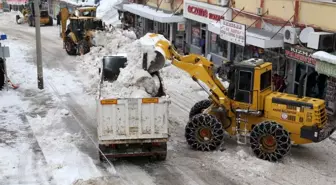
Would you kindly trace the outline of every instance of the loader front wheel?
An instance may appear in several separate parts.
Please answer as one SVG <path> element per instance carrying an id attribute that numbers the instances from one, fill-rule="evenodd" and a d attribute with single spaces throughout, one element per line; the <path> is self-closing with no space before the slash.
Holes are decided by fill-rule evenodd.
<path id="1" fill-rule="evenodd" d="M 207 100 L 203 100 L 196 103 L 191 109 L 189 115 L 189 119 L 190 119 L 196 115 L 202 113 L 204 109 L 206 109 L 212 104 L 211 100 L 205 99 Z"/>
<path id="2" fill-rule="evenodd" d="M 66 37 L 64 43 L 66 52 L 70 55 L 76 55 L 76 51 L 75 44 L 71 39 L 72 38 Z"/>
<path id="3" fill-rule="evenodd" d="M 275 162 L 281 159 L 288 154 L 291 148 L 291 141 L 289 133 L 282 126 L 275 122 L 269 121 L 265 121 L 255 126 L 252 131 L 250 135 L 250 141 L 252 150 L 257 157 L 264 160 Z"/>
<path id="4" fill-rule="evenodd" d="M 90 53 L 90 47 L 88 41 L 87 42 L 84 38 L 83 40 L 79 42 L 78 46 L 79 50 L 79 54 L 82 55 L 84 55 L 88 53 L 89 51 Z"/>
<path id="5" fill-rule="evenodd" d="M 190 120 L 187 124 L 185 130 L 185 137 L 187 141 L 188 145 L 190 145 L 194 150 L 207 151 L 212 151 L 217 149 L 221 144 L 224 138 L 224 130 L 221 123 L 218 120 L 215 116 L 208 114 L 198 114 L 193 117 Z"/>

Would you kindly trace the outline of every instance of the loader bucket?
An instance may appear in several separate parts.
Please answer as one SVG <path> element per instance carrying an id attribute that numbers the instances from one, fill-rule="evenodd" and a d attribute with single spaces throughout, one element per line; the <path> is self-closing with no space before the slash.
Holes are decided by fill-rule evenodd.
<path id="1" fill-rule="evenodd" d="M 151 74 L 157 72 L 164 67 L 166 62 L 165 57 L 162 55 L 163 54 L 157 51 L 155 51 L 155 56 L 153 60 L 152 60 L 148 66 L 147 71 Z"/>
<path id="2" fill-rule="evenodd" d="M 160 45 L 160 41 L 169 41 L 165 39 L 162 35 L 150 33 L 147 33 L 146 35 L 140 38 L 140 41 L 143 48 L 144 52 L 148 54 L 147 59 L 147 71 L 152 74 L 152 73 L 157 72 L 165 66 L 166 62 L 166 57 L 167 57 L 164 50 Z"/>

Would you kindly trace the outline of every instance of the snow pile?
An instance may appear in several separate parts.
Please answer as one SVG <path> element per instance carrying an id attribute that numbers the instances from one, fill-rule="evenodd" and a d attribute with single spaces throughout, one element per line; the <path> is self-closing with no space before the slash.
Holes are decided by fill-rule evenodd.
<path id="1" fill-rule="evenodd" d="M 313 54 L 312 55 L 313 58 L 323 61 L 328 62 L 328 63 L 336 65 L 336 55 L 331 54 L 323 51 L 318 51 Z"/>
<path id="2" fill-rule="evenodd" d="M 104 82 L 101 87 L 102 91 L 101 95 L 106 98 L 130 98 L 151 97 L 157 94 L 159 86 L 158 77 L 153 77 L 146 71 L 142 69 L 143 54 L 144 52 L 148 53 L 148 61 L 153 60 L 155 56 L 154 47 L 144 47 L 143 44 L 146 43 L 146 39 L 137 40 L 134 32 L 117 30 L 113 32 L 96 32 L 96 43 L 103 47 L 98 47 L 92 48 L 91 52 L 83 56 L 78 57 L 77 62 L 81 64 L 79 65 L 84 72 L 89 74 L 90 81 L 89 82 L 90 88 L 93 88 L 93 93 L 97 93 L 97 89 L 100 78 L 98 74 L 98 69 L 102 67 L 102 60 L 104 56 L 119 55 L 127 55 L 127 66 L 119 71 L 120 73 L 116 81 L 112 82 Z"/>
<path id="3" fill-rule="evenodd" d="M 318 59 L 315 66 L 315 70 L 320 73 L 323 74 L 334 77 L 336 77 L 336 56 L 332 54 L 322 51 L 317 51 L 319 52 L 315 52 L 312 56 L 313 58 Z"/>
<path id="4" fill-rule="evenodd" d="M 119 22 L 118 17 L 118 13 L 114 6 L 119 4 L 123 1 L 121 0 L 101 0 L 100 3 L 100 4 L 97 9 L 97 14 L 96 12 L 97 17 L 102 19 L 103 22 L 108 25 L 112 24 L 113 25 Z"/>

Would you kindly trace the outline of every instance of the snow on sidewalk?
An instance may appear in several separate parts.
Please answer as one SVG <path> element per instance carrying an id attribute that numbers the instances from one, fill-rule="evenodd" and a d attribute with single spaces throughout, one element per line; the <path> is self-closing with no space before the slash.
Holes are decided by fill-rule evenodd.
<path id="1" fill-rule="evenodd" d="M 0 180 L 1 184 L 49 184 L 53 179 L 48 170 L 44 156 L 32 131 L 28 122 L 25 118 L 24 110 L 28 105 L 20 100 L 20 95 L 17 91 L 0 92 L 0 160 Z"/>
<path id="2" fill-rule="evenodd" d="M 72 115 L 66 110 L 63 103 L 56 97 L 64 95 L 68 93 L 81 93 L 82 89 L 73 77 L 69 73 L 56 69 L 52 70 L 44 68 L 45 86 L 45 90 L 37 90 L 36 67 L 33 63 L 26 62 L 26 55 L 31 50 L 15 39 L 2 42 L 10 47 L 11 57 L 7 61 L 7 67 L 9 76 L 14 83 L 20 83 L 20 88 L 16 90 L 0 91 L 0 132 L 3 132 L 0 140 L 4 140 L 0 148 L 0 168 L 1 178 L 1 183 L 10 184 L 20 183 L 29 184 L 51 184 L 55 183 L 61 185 L 71 184 L 80 179 L 86 180 L 112 174 L 106 174 L 100 167 L 96 166 L 95 161 L 86 153 L 84 153 L 77 148 L 79 144 L 85 144 L 81 133 L 70 133 L 67 126 L 78 123 L 67 121 Z"/>

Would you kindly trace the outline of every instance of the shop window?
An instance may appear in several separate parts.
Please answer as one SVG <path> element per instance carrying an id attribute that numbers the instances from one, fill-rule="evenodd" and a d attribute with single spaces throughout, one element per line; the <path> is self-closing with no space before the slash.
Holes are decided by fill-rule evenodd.
<path id="1" fill-rule="evenodd" d="M 227 49 L 228 44 L 227 41 L 220 39 L 219 35 L 215 34 L 216 33 L 211 33 L 210 44 L 210 52 L 226 58 L 227 58 L 228 54 L 228 47 Z"/>
<path id="2" fill-rule="evenodd" d="M 192 31 L 191 29 L 192 33 L 192 44 L 199 47 L 202 45 L 200 45 L 201 37 L 201 32 L 200 25 L 201 27 L 200 23 L 193 21 L 192 21 L 191 25 Z"/>
<path id="3" fill-rule="evenodd" d="M 271 71 L 268 71 L 266 72 L 262 74 L 261 73 L 260 82 L 260 90 L 263 91 L 265 89 L 269 88 L 271 85 Z"/>
<path id="4" fill-rule="evenodd" d="M 154 31 L 154 21 L 153 20 L 149 20 L 148 18 L 148 29 L 147 27 L 148 31 L 147 32 L 153 33 Z"/>
<path id="5" fill-rule="evenodd" d="M 252 83 L 251 84 L 252 77 L 252 73 L 250 72 L 244 71 L 240 71 L 239 74 L 240 77 L 239 82 L 239 90 L 247 91 L 251 91 L 251 87 Z"/>

